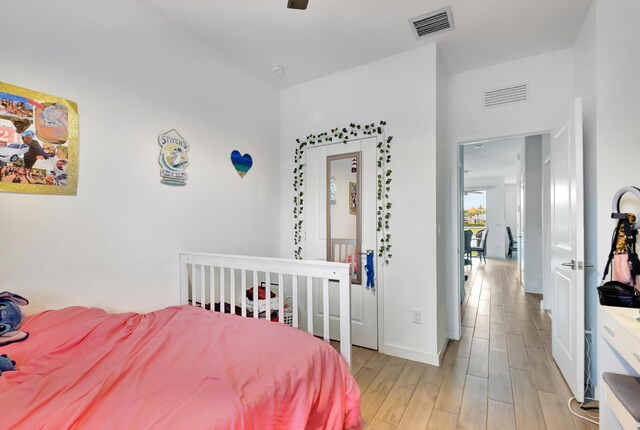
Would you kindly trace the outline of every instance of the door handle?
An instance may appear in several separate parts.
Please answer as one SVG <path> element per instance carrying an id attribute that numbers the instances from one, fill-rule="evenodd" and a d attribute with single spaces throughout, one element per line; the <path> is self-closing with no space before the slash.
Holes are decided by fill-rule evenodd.
<path id="1" fill-rule="evenodd" d="M 608 333 L 611 337 L 615 337 L 615 332 L 609 327 L 605 325 L 603 327 Z"/>
<path id="2" fill-rule="evenodd" d="M 567 263 L 561 263 L 562 266 L 571 267 L 572 270 L 575 270 L 576 266 L 576 264 L 575 260 L 571 260 L 571 262 Z"/>
<path id="3" fill-rule="evenodd" d="M 577 267 L 578 265 L 578 270 L 582 270 L 586 268 L 591 268 L 595 267 L 591 264 L 587 264 L 582 262 L 583 261 L 578 261 Z"/>

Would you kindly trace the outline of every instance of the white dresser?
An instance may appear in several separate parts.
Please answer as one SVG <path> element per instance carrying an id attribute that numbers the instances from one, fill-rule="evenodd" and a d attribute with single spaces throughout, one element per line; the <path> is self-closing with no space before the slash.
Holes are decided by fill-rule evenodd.
<path id="1" fill-rule="evenodd" d="M 598 357 L 597 367 L 600 404 L 600 428 L 604 430 L 633 429 L 639 429 L 633 418 L 604 381 L 602 376 L 604 372 L 608 372 L 627 375 L 640 376 L 640 322 L 635 319 L 640 316 L 639 309 L 611 307 L 598 305 L 598 331 L 597 335 Z M 640 402 L 640 388 L 637 398 Z"/>

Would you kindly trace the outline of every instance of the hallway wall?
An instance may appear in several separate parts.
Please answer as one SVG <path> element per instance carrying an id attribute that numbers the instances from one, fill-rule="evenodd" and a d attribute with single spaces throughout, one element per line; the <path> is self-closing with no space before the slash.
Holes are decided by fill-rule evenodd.
<path id="1" fill-rule="evenodd" d="M 393 255 L 389 265 L 379 265 L 378 278 L 384 280 L 379 300 L 384 302 L 381 351 L 402 357 L 435 364 L 439 362 L 438 327 L 438 288 L 436 194 L 436 45 L 426 46 L 376 61 L 286 89 L 281 92 L 281 137 L 280 154 L 281 194 L 280 208 L 281 220 L 281 256 L 290 259 L 293 255 L 292 227 L 294 151 L 297 145 L 296 139 L 352 124 L 370 124 L 385 120 L 387 136 L 393 136 L 391 168 L 394 174 L 390 199 L 393 205 L 391 223 Z M 411 313 L 415 310 L 422 313 L 422 324 L 413 323 Z"/>

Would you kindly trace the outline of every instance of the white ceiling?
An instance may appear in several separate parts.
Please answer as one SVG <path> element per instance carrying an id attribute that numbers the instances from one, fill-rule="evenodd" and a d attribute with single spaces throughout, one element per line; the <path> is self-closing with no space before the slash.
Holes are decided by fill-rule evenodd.
<path id="1" fill-rule="evenodd" d="M 475 148 L 473 144 L 464 146 L 464 161 L 465 179 L 472 179 L 504 177 L 507 184 L 515 184 L 517 175 L 517 156 L 523 147 L 525 141 L 524 137 L 503 139 L 486 142 L 482 142 L 485 146 L 482 148 Z"/>
<path id="2" fill-rule="evenodd" d="M 286 9 L 286 0 L 138 0 L 167 19 L 193 34 L 215 49 L 281 88 L 307 81 L 437 41 L 440 45 L 445 63 L 451 74 L 572 46 L 592 0 L 310 0 L 307 11 Z M 456 30 L 417 41 L 407 20 L 451 4 Z M 271 66 L 276 63 L 285 65 L 285 75 L 277 76 L 271 72 Z"/>

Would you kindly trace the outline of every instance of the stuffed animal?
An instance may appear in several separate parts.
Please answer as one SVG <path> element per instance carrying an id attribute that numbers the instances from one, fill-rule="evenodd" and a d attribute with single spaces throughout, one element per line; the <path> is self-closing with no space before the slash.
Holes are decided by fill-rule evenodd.
<path id="1" fill-rule="evenodd" d="M 28 333 L 18 330 L 22 320 L 23 316 L 19 306 L 23 306 L 28 304 L 28 300 L 16 294 L 4 291 L 6 292 L 0 292 L 0 346 L 7 345 L 11 343 L 22 341 L 28 338 Z M 4 371 L 11 370 L 15 370 L 15 362 L 4 354 L 0 356 L 0 374 Z"/>
<path id="2" fill-rule="evenodd" d="M 1 356 L 0 354 L 0 377 L 2 374 L 2 372 L 7 371 L 12 371 L 16 370 L 15 363 L 15 361 L 11 360 L 6 354 L 2 354 Z"/>

